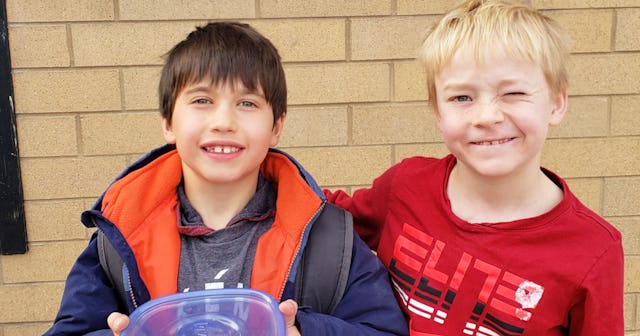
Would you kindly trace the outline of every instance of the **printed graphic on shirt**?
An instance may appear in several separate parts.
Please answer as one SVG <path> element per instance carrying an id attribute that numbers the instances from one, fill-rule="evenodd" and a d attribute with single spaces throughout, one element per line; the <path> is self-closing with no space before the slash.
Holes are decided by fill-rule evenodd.
<path id="1" fill-rule="evenodd" d="M 429 321 L 435 330 L 458 328 L 461 335 L 493 336 L 510 335 L 517 336 L 523 333 L 529 320 L 533 317 L 537 305 L 544 293 L 544 287 L 484 261 L 458 249 L 451 247 L 410 225 L 405 223 L 401 234 L 396 240 L 389 270 L 393 278 L 393 283 L 406 308 L 413 314 Z M 448 315 L 454 309 L 459 316 L 461 310 L 467 318 L 466 322 L 459 326 L 447 325 Z M 465 287 L 465 297 L 472 291 L 474 298 L 458 297 L 461 287 Z M 437 336 L 436 334 L 422 333 L 412 330 L 412 335 Z"/>
<path id="2" fill-rule="evenodd" d="M 230 270 L 227 268 L 216 273 L 212 282 L 208 282 L 204 283 L 204 289 L 206 290 L 230 288 L 244 288 L 244 284 L 240 282 L 225 282 L 223 279 L 224 275 Z M 189 292 L 190 288 L 188 287 L 183 289 L 183 292 Z"/>

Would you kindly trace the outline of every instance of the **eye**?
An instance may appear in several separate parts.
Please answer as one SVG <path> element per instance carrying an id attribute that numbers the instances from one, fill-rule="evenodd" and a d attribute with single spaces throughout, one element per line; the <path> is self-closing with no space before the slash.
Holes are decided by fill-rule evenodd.
<path id="1" fill-rule="evenodd" d="M 210 104 L 211 102 L 211 100 L 207 98 L 197 98 L 193 100 L 192 103 L 197 104 Z"/>
<path id="2" fill-rule="evenodd" d="M 243 100 L 238 104 L 243 107 L 248 108 L 256 107 L 257 105 L 254 103 L 250 101 Z"/>
<path id="3" fill-rule="evenodd" d="M 517 91 L 513 91 L 515 92 L 508 92 L 507 95 L 525 95 L 525 93 L 523 92 Z"/>
<path id="4" fill-rule="evenodd" d="M 459 102 L 467 102 L 471 101 L 471 97 L 465 95 L 461 95 L 459 96 L 455 96 L 451 98 L 452 101 Z"/>

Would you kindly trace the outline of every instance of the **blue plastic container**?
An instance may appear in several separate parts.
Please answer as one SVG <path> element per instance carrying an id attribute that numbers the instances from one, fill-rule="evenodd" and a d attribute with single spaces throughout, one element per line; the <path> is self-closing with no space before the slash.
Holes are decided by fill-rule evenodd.
<path id="1" fill-rule="evenodd" d="M 286 336 L 286 327 L 283 317 L 278 308 L 278 303 L 270 296 L 260 291 L 251 289 L 216 289 L 173 294 L 152 300 L 140 306 L 130 316 L 131 321 L 128 327 L 123 331 L 122 336 L 149 336 L 164 335 L 187 336 Z"/>

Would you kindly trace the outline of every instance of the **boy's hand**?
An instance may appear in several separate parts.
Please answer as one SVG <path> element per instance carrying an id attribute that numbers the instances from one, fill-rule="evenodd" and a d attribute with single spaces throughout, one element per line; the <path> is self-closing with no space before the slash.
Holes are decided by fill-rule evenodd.
<path id="1" fill-rule="evenodd" d="M 117 312 L 112 312 L 108 317 L 107 322 L 109 327 L 113 332 L 115 336 L 119 336 L 122 331 L 128 326 L 130 321 L 128 316 Z"/>
<path id="2" fill-rule="evenodd" d="M 299 331 L 295 325 L 295 319 L 298 307 L 297 303 L 293 300 L 289 299 L 279 304 L 279 309 L 284 316 L 285 322 L 287 329 L 287 336 L 299 336 L 301 335 Z"/>

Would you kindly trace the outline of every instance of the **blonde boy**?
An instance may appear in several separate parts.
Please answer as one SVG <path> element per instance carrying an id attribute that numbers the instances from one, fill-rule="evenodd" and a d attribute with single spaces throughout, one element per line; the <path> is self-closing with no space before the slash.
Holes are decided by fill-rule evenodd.
<path id="1" fill-rule="evenodd" d="M 584 336 L 623 335 L 623 256 L 620 233 L 603 219 L 580 203 L 562 178 L 541 166 L 541 152 L 549 127 L 560 123 L 567 109 L 567 34 L 551 19 L 528 7 L 490 0 L 466 1 L 445 15 L 428 35 L 421 49 L 421 58 L 426 66 L 429 96 L 445 143 L 451 153 L 442 159 L 419 157 L 409 158 L 394 166 L 374 181 L 371 188 L 359 190 L 350 197 L 343 192 L 325 192 L 331 201 L 353 213 L 357 229 L 365 241 L 374 249 L 390 272 L 400 301 L 409 317 L 411 335 L 580 335 Z"/>

